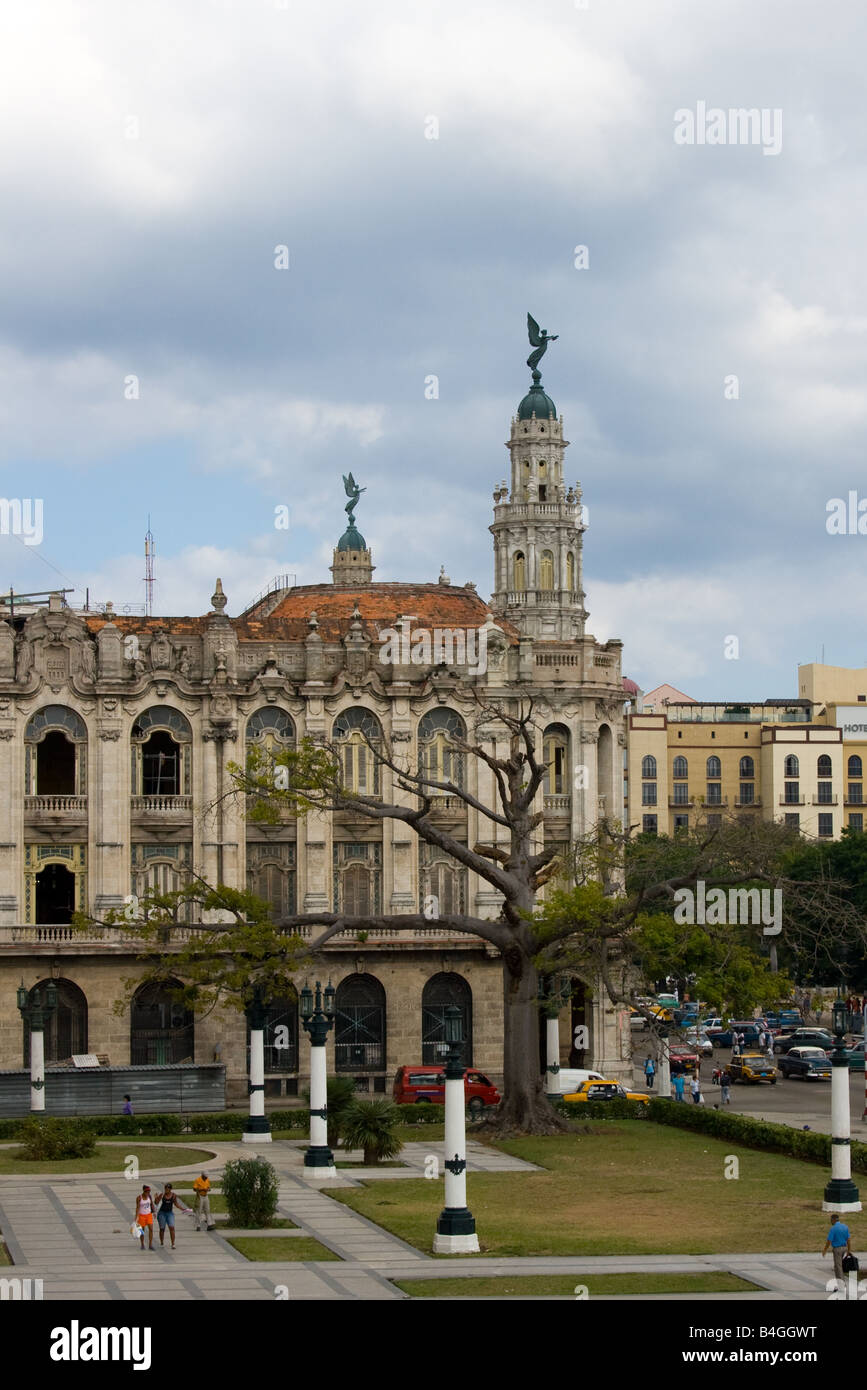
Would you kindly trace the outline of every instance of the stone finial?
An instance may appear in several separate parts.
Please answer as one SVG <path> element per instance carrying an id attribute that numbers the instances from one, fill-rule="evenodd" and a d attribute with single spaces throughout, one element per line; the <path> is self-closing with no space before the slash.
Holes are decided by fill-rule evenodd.
<path id="1" fill-rule="evenodd" d="M 465 581 L 464 586 L 465 589 L 475 593 L 477 590 L 475 582 L 471 581 Z"/>
<path id="2" fill-rule="evenodd" d="M 217 577 L 215 591 L 211 597 L 212 609 L 217 613 L 222 614 L 228 602 L 227 597 L 224 593 L 221 578 Z"/>
<path id="3" fill-rule="evenodd" d="M 106 601 L 104 608 L 105 617 L 108 622 L 112 622 L 114 617 L 113 606 L 113 601 Z"/>
<path id="4" fill-rule="evenodd" d="M 446 574 L 445 567 L 441 566 L 438 582 L 441 585 L 450 585 L 451 583 L 450 577 Z"/>
<path id="5" fill-rule="evenodd" d="M 311 632 L 312 633 L 316 633 L 319 625 L 317 616 L 315 610 L 308 615 L 307 625 Z"/>

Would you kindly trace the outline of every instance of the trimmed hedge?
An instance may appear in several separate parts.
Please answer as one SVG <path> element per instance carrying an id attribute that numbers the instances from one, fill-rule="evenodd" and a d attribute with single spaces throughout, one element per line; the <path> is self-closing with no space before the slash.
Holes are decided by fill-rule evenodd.
<path id="1" fill-rule="evenodd" d="M 198 1134 L 241 1135 L 246 1123 L 248 1113 L 239 1110 L 212 1113 L 174 1114 L 110 1115 L 63 1118 L 74 1129 L 85 1129 L 105 1138 L 128 1136 Z M 422 1103 L 399 1106 L 402 1124 L 423 1126 L 444 1123 L 444 1105 Z M 304 1134 L 309 1132 L 310 1117 L 307 1107 L 266 1112 L 273 1131 L 297 1130 Z M 0 1142 L 17 1139 L 22 1126 L 30 1117 L 0 1118 Z"/>
<path id="2" fill-rule="evenodd" d="M 622 1099 L 612 1099 L 570 1103 L 560 1100 L 553 1102 L 553 1108 L 561 1115 L 569 1120 L 602 1119 L 647 1119 L 649 1107 L 642 1102 Z"/>
<path id="3" fill-rule="evenodd" d="M 739 1143 L 747 1147 L 780 1153 L 800 1160 L 830 1166 L 832 1146 L 830 1136 L 812 1131 L 794 1129 L 787 1126 L 717 1109 L 654 1098 L 648 1107 L 651 1120 L 661 1124 L 692 1130 Z M 851 1165 L 853 1171 L 867 1172 L 867 1145 L 853 1141 L 851 1145 Z"/>

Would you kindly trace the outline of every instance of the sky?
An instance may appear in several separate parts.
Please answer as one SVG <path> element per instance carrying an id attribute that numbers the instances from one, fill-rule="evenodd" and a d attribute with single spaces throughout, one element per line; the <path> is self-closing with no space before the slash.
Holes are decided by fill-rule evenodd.
<path id="1" fill-rule="evenodd" d="M 624 640 L 623 668 L 645 691 L 666 680 L 696 698 L 738 700 L 797 694 L 798 662 L 867 666 L 863 613 L 867 534 L 857 534 L 857 502 L 867 498 L 867 292 L 862 268 L 867 240 L 863 79 L 867 10 L 858 0 L 733 0 L 721 7 L 681 0 L 498 0 L 498 4 L 253 0 L 107 1 L 6 6 L 0 24 L 0 463 L 4 498 L 42 501 L 42 542 L 0 534 L 0 587 L 26 591 L 70 587 L 69 601 L 142 605 L 147 517 L 156 542 L 155 613 L 206 613 L 218 574 L 236 615 L 279 573 L 321 584 L 345 523 L 343 473 L 365 486 L 355 519 L 373 552 L 377 580 L 474 582 L 485 596 L 492 590 L 492 487 L 508 475 L 508 423 L 528 386 L 526 312 L 558 337 L 542 363 L 544 384 L 565 419 L 567 481 L 580 481 L 590 516 L 583 557 L 590 632 Z M 829 502 L 854 494 L 853 534 L 828 534 Z M 765 113 L 754 142 L 726 114 L 739 107 Z"/>

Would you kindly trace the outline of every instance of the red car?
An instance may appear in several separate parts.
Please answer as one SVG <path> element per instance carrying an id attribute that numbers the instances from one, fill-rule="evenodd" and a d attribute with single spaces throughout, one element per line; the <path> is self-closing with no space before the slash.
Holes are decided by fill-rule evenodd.
<path id="1" fill-rule="evenodd" d="M 675 1046 L 669 1049 L 670 1074 L 675 1075 L 686 1072 L 693 1072 L 700 1064 L 700 1058 L 693 1049 Z"/>
<path id="2" fill-rule="evenodd" d="M 393 1098 L 396 1104 L 424 1103 L 445 1104 L 445 1084 L 442 1066 L 423 1066 L 403 1066 L 398 1069 L 393 1086 Z M 494 1106 L 500 1103 L 501 1097 L 496 1087 L 484 1074 L 473 1068 L 467 1068 L 464 1073 L 465 1098 L 468 1110 L 472 1116 L 480 1116 L 487 1106 Z"/>

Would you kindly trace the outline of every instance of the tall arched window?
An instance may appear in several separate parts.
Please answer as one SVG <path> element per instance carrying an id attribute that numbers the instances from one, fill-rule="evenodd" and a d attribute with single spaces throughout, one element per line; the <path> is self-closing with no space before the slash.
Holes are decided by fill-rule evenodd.
<path id="1" fill-rule="evenodd" d="M 465 1042 L 463 1052 L 464 1066 L 472 1066 L 472 991 L 466 980 L 455 972 L 449 971 L 434 975 L 426 982 L 422 994 L 422 1061 L 425 1066 L 443 1063 L 446 1054 L 445 1037 L 445 1010 L 450 1005 L 455 1005 L 461 1010 Z"/>
<path id="2" fill-rule="evenodd" d="M 566 588 L 570 593 L 574 592 L 575 586 L 575 576 L 574 555 L 570 550 L 566 556 Z"/>
<path id="3" fill-rule="evenodd" d="M 718 756 L 712 756 L 707 759 L 706 768 L 706 774 L 708 778 L 719 778 L 721 775 L 721 762 Z"/>
<path id="4" fill-rule="evenodd" d="M 688 776 L 688 763 L 686 758 L 680 755 L 674 758 L 673 763 L 672 775 L 674 779 L 686 779 Z"/>
<path id="5" fill-rule="evenodd" d="M 851 777 L 862 777 L 862 760 L 860 756 L 856 755 L 851 755 L 848 760 L 848 775 Z"/>
<path id="6" fill-rule="evenodd" d="M 830 755 L 820 755 L 817 760 L 817 775 L 820 777 L 832 777 L 832 761 Z"/>
<path id="7" fill-rule="evenodd" d="M 25 795 L 46 796 L 84 796 L 86 792 L 86 767 L 87 729 L 81 716 L 69 707 L 58 705 L 49 705 L 40 710 L 29 720 L 25 730 Z"/>
<path id="8" fill-rule="evenodd" d="M 246 734 L 247 745 L 257 745 L 267 752 L 273 760 L 274 754 L 295 743 L 295 727 L 292 718 L 284 710 L 274 707 L 265 707 L 254 712 L 247 721 Z"/>
<path id="9" fill-rule="evenodd" d="M 539 566 L 539 589 L 545 591 L 550 591 L 554 589 L 554 559 L 552 551 L 546 549 L 541 552 Z"/>
<path id="10" fill-rule="evenodd" d="M 755 774 L 754 759 L 750 756 L 744 756 L 740 758 L 739 769 L 740 778 L 753 778 Z"/>
<path id="11" fill-rule="evenodd" d="M 548 795 L 568 795 L 570 791 L 569 770 L 569 731 L 564 725 L 552 724 L 545 729 L 543 737 L 543 760 L 546 766 L 543 784 L 543 794 Z"/>
<path id="12" fill-rule="evenodd" d="M 191 764 L 190 757 L 192 733 L 189 722 L 181 712 L 169 707 L 152 707 L 137 717 L 132 729 L 132 794 L 147 797 L 189 796 L 191 784 Z"/>
<path id="13" fill-rule="evenodd" d="M 131 1004 L 130 1029 L 130 1057 L 132 1065 L 163 1065 L 194 1061 L 194 1017 L 192 1011 L 172 996 L 172 991 L 182 988 L 178 980 L 151 982 L 140 987 L 133 997 Z"/>
<path id="14" fill-rule="evenodd" d="M 354 706 L 338 715 L 333 726 L 333 737 L 336 744 L 341 768 L 343 788 L 348 792 L 364 795 L 378 795 L 380 791 L 380 769 L 377 754 L 382 736 L 379 720 L 368 710 Z"/>
<path id="15" fill-rule="evenodd" d="M 44 1058 L 46 1063 L 60 1063 L 69 1061 L 73 1055 L 88 1053 L 88 1010 L 86 997 L 78 985 L 65 978 L 50 980 L 44 979 L 32 988 L 39 990 L 44 1000 L 46 986 L 52 982 L 58 991 L 58 1008 L 47 1019 L 44 1032 Z M 24 1068 L 30 1068 L 30 1026 L 25 1020 L 23 1036 Z M 34 999 L 32 989 L 29 998 Z"/>
<path id="16" fill-rule="evenodd" d="M 525 591 L 526 585 L 525 557 L 523 551 L 518 551 L 514 554 L 513 561 L 513 589 L 518 592 Z"/>
<path id="17" fill-rule="evenodd" d="M 641 771 L 642 778 L 647 779 L 656 779 L 657 775 L 657 761 L 654 755 L 645 755 L 642 760 Z"/>
<path id="18" fill-rule="evenodd" d="M 378 979 L 369 974 L 356 973 L 347 977 L 337 985 L 335 1000 L 335 1064 L 337 1072 L 382 1071 L 386 1065 L 386 997 L 384 988 Z"/>
<path id="19" fill-rule="evenodd" d="M 439 848 L 421 841 L 419 845 L 419 868 L 420 908 L 431 921 L 434 928 L 438 919 L 451 914 L 464 915 L 466 911 L 468 869 Z"/>
<path id="20" fill-rule="evenodd" d="M 449 782 L 462 789 L 464 782 L 464 753 L 455 746 L 455 741 L 466 742 L 466 726 L 460 715 L 450 709 L 438 708 L 423 715 L 418 725 L 419 755 L 419 769 L 421 774 L 435 782 Z"/>
<path id="21" fill-rule="evenodd" d="M 784 761 L 784 776 L 788 778 L 795 778 L 799 777 L 799 758 L 795 755 L 787 755 Z"/>

